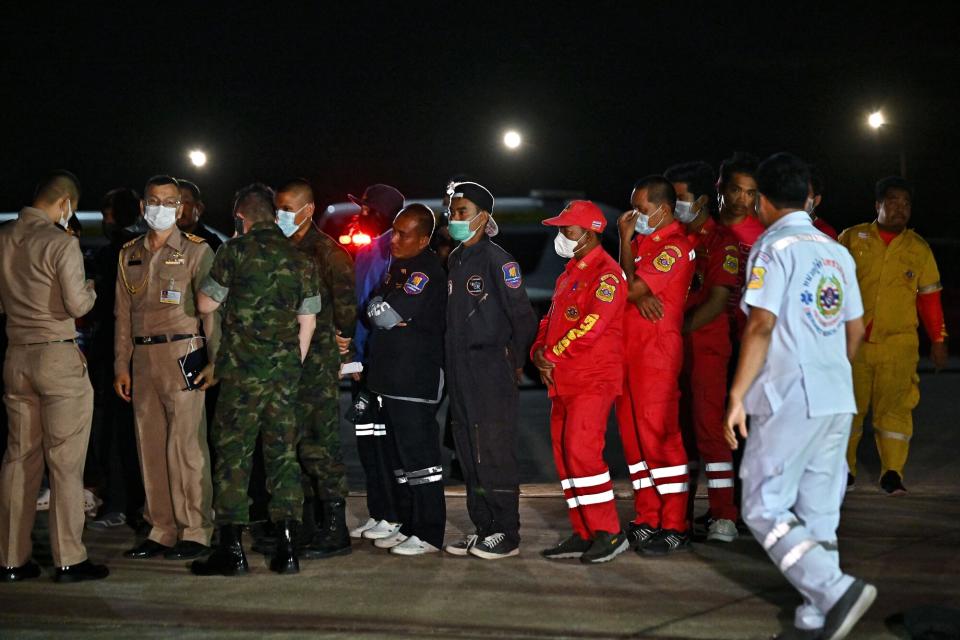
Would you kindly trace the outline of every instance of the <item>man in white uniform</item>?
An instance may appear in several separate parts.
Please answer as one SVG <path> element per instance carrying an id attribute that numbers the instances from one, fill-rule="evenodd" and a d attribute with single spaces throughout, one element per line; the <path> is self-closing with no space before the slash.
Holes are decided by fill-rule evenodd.
<path id="1" fill-rule="evenodd" d="M 742 516 L 752 532 L 787 579 L 805 598 L 795 617 L 796 636 L 834 640 L 845 637 L 876 598 L 876 588 L 840 571 L 836 533 L 845 474 L 844 457 L 853 415 L 856 411 L 850 364 L 863 338 L 863 309 L 853 259 L 843 247 L 816 229 L 803 209 L 809 182 L 808 165 L 794 155 L 779 153 L 761 163 L 756 177 L 760 194 L 760 220 L 767 228 L 750 251 L 742 310 L 748 314 L 739 361 L 730 393 L 725 422 L 726 439 L 736 449 L 735 428 L 746 438 L 746 414 L 750 415 L 751 427 L 740 472 L 743 483 Z"/>

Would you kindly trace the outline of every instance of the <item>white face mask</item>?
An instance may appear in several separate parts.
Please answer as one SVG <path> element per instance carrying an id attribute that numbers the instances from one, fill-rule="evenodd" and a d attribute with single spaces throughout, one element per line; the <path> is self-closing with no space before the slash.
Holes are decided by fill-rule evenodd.
<path id="1" fill-rule="evenodd" d="M 656 225 L 652 226 L 650 224 L 650 219 L 660 211 L 662 207 L 661 204 L 653 213 L 648 215 L 636 209 L 638 216 L 635 225 L 635 232 L 641 235 L 649 235 L 656 231 Z"/>
<path id="2" fill-rule="evenodd" d="M 295 211 L 276 210 L 276 220 L 277 224 L 286 237 L 290 237 L 295 234 L 298 229 L 306 222 L 306 218 L 299 224 L 296 223 L 295 218 L 307 205 L 307 203 Z"/>
<path id="3" fill-rule="evenodd" d="M 67 210 L 66 214 L 61 214 L 61 217 L 58 222 L 59 226 L 66 230 L 68 229 L 68 223 L 69 219 L 73 216 L 72 203 L 68 197 L 67 202 Z"/>
<path id="4" fill-rule="evenodd" d="M 155 231 L 164 231 L 174 225 L 176 221 L 176 207 L 168 207 L 161 205 L 148 205 L 144 207 L 144 219 L 148 226 Z"/>
<path id="5" fill-rule="evenodd" d="M 804 209 L 805 212 L 812 217 L 815 209 L 815 198 L 808 197 L 805 202 Z"/>
<path id="6" fill-rule="evenodd" d="M 561 230 L 556 236 L 554 244 L 555 251 L 560 258 L 570 259 L 574 258 L 576 249 L 582 239 L 586 236 L 586 232 L 577 240 L 572 240 L 563 235 Z"/>
<path id="7" fill-rule="evenodd" d="M 682 223 L 687 224 L 696 219 L 698 212 L 693 210 L 693 203 L 681 200 L 676 201 L 676 207 L 674 213 L 674 217 Z"/>

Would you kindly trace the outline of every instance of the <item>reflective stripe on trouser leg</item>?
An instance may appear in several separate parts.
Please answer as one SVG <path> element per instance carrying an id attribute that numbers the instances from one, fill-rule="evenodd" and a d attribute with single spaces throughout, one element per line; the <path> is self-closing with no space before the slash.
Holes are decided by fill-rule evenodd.
<path id="1" fill-rule="evenodd" d="M 621 529 L 615 505 L 612 481 L 603 456 L 607 418 L 614 399 L 610 396 L 592 395 L 556 396 L 552 399 L 551 414 L 551 438 L 555 464 L 567 504 L 569 516 L 573 530 L 584 539 L 591 539 L 597 531 L 616 533 Z"/>
<path id="2" fill-rule="evenodd" d="M 416 486 L 441 481 L 443 477 L 443 466 L 433 466 L 418 470 L 405 473 L 406 480 L 410 486 Z"/>
<path id="3" fill-rule="evenodd" d="M 394 474 L 397 484 L 404 484 L 408 482 L 407 474 L 401 469 L 395 469 Z"/>

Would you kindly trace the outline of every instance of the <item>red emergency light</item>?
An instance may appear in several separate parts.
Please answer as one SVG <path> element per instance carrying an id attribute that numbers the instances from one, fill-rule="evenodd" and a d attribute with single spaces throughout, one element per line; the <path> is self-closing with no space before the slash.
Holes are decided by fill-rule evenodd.
<path id="1" fill-rule="evenodd" d="M 340 243 L 344 245 L 351 245 L 358 247 L 369 245 L 372 240 L 369 234 L 359 231 L 353 231 L 355 232 L 340 235 L 339 238 Z"/>

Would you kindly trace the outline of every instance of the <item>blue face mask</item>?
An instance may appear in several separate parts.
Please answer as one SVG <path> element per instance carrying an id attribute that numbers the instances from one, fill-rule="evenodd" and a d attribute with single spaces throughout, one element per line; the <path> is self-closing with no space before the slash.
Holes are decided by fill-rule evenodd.
<path id="1" fill-rule="evenodd" d="M 276 211 L 276 222 L 286 237 L 290 237 L 307 221 L 305 220 L 298 225 L 295 221 L 297 214 L 307 206 L 306 204 L 296 211 L 288 211 L 280 210 Z"/>
<path id="2" fill-rule="evenodd" d="M 661 205 L 651 214 L 647 215 L 635 209 L 638 215 L 635 225 L 635 232 L 641 235 L 650 235 L 656 230 L 656 226 L 650 226 L 650 218 L 657 214 L 663 206 Z"/>

